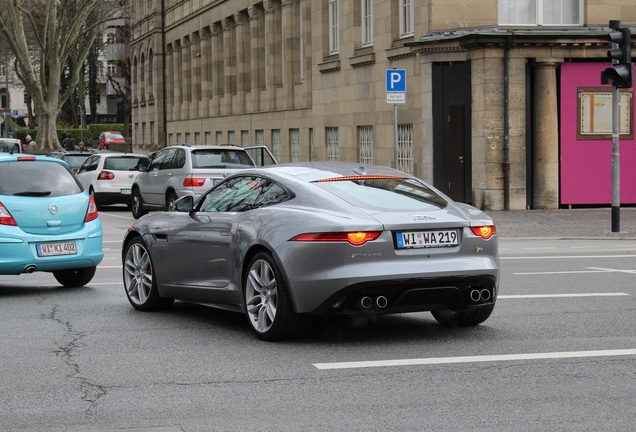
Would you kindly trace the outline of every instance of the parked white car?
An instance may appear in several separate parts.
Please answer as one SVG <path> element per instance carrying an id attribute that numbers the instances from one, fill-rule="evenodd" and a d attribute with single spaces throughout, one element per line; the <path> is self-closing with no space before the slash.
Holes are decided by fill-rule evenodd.
<path id="1" fill-rule="evenodd" d="M 94 197 L 97 206 L 122 203 L 131 206 L 131 187 L 140 172 L 139 166 L 149 166 L 150 160 L 146 155 L 133 153 L 101 152 L 92 155 L 83 163 L 77 173 L 77 177 L 86 190 Z"/>

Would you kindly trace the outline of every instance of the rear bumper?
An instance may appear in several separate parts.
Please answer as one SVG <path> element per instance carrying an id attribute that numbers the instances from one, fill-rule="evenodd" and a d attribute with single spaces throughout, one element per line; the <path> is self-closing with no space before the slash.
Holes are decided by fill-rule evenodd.
<path id="1" fill-rule="evenodd" d="M 84 268 L 97 266 L 103 260 L 102 236 L 101 231 L 93 232 L 84 237 L 80 235 L 70 235 L 62 239 L 51 236 L 25 236 L 17 238 L 0 237 L 0 274 L 13 275 L 35 271 L 53 271 L 71 269 Z M 41 257 L 37 256 L 36 244 L 50 242 L 65 242 L 68 241 L 75 241 L 77 246 L 77 255 L 66 255 Z"/>
<path id="2" fill-rule="evenodd" d="M 472 309 L 494 304 L 497 296 L 497 281 L 494 275 L 478 275 L 477 276 L 434 279 L 387 280 L 354 284 L 346 287 L 333 294 L 309 313 L 316 314 L 355 314 L 363 312 L 372 312 L 384 314 L 439 310 L 448 309 L 456 311 Z"/>

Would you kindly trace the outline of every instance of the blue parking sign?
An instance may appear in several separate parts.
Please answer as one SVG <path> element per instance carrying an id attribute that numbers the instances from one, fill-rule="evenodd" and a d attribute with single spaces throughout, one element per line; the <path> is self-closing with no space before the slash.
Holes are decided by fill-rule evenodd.
<path id="1" fill-rule="evenodd" d="M 386 69 L 386 92 L 406 92 L 406 70 L 402 69 Z"/>

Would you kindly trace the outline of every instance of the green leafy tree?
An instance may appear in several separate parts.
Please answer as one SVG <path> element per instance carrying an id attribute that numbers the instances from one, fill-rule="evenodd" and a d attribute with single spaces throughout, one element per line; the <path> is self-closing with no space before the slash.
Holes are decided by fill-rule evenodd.
<path id="1" fill-rule="evenodd" d="M 56 131 L 57 118 L 64 104 L 71 96 L 76 89 L 80 76 L 81 69 L 96 38 L 102 33 L 105 23 L 121 12 L 126 3 L 119 0 L 0 0 L 0 28 L 15 58 L 16 73 L 32 100 L 38 123 L 38 143 L 45 149 L 53 149 L 61 147 Z M 67 84 L 62 87 L 62 80 Z"/>

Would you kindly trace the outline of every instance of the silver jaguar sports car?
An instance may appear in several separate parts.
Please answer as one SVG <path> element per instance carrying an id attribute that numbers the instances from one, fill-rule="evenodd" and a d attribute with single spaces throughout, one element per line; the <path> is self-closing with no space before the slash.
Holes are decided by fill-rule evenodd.
<path id="1" fill-rule="evenodd" d="M 496 228 L 491 218 L 475 207 L 453 201 L 425 182 L 406 173 L 391 168 L 347 163 L 318 162 L 298 164 L 285 164 L 239 171 L 218 184 L 195 202 L 191 197 L 183 197 L 175 202 L 175 211 L 150 213 L 136 221 L 125 234 L 122 251 L 123 277 L 126 295 L 134 308 L 145 311 L 168 308 L 175 299 L 244 313 L 256 336 L 264 340 L 278 340 L 298 336 L 312 315 L 349 314 L 388 314 L 427 311 L 443 326 L 474 326 L 483 322 L 492 314 L 498 294 L 499 262 Z"/>

